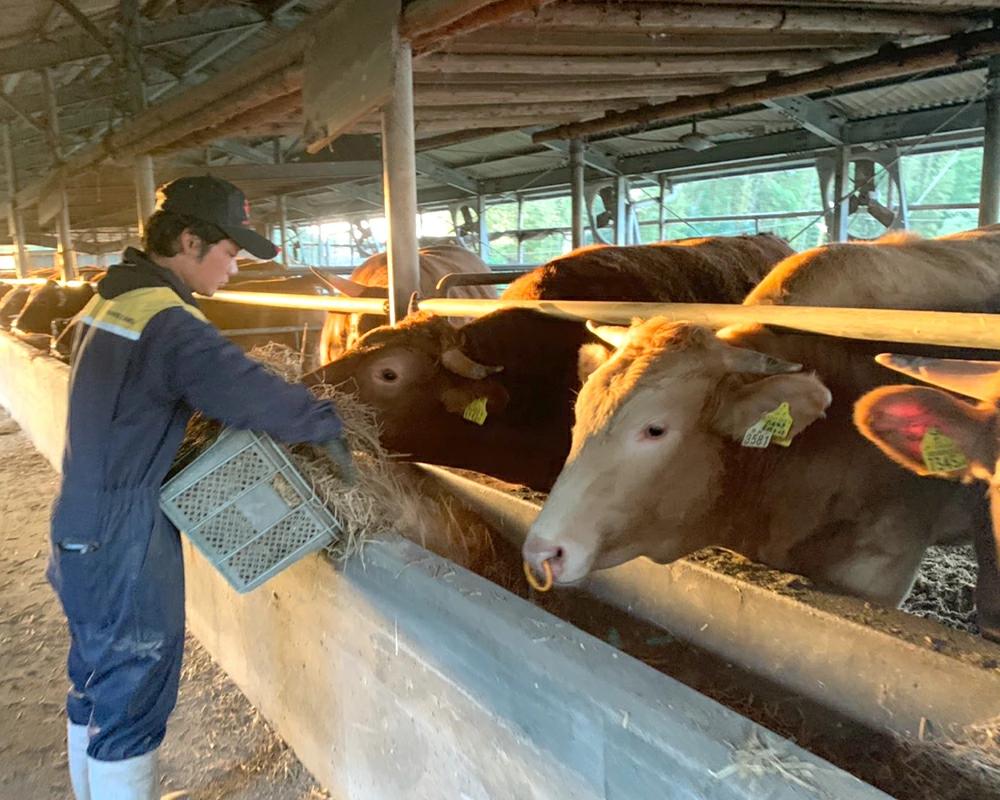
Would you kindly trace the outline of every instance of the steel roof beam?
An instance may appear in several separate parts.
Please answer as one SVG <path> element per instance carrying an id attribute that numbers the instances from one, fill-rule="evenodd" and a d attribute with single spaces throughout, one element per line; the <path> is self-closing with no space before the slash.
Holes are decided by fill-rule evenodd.
<path id="1" fill-rule="evenodd" d="M 0 90 L 0 107 L 5 108 L 15 116 L 40 133 L 44 135 L 46 131 L 45 127 L 35 120 L 17 103 L 5 93 Z"/>
<path id="2" fill-rule="evenodd" d="M 175 20 L 142 23 L 140 39 L 144 48 L 154 47 L 188 39 L 213 35 L 260 25 L 264 20 L 261 15 L 247 8 L 229 7 L 208 10 L 197 14 L 186 15 Z M 64 36 L 46 41 L 24 43 L 0 49 L 0 75 L 39 69 L 106 54 L 106 49 L 88 34 Z"/>
<path id="3" fill-rule="evenodd" d="M 452 186 L 473 195 L 479 195 L 479 186 L 477 181 L 462 171 L 441 163 L 430 156 L 422 154 L 417 154 L 415 160 L 417 173 L 425 176 L 439 183 Z"/>
<path id="4" fill-rule="evenodd" d="M 620 175 L 621 171 L 615 160 L 603 154 L 592 145 L 588 143 L 584 148 L 583 156 L 585 165 L 604 173 L 614 176 Z M 570 142 L 562 139 L 542 143 L 546 148 L 569 157 L 570 149 Z"/>
<path id="5" fill-rule="evenodd" d="M 799 97 L 780 98 L 764 101 L 763 105 L 780 111 L 797 122 L 808 131 L 819 136 L 831 144 L 838 145 L 843 144 L 843 131 L 844 123 L 842 119 L 837 117 L 834 110 L 826 103 L 801 96 Z"/>
<path id="6" fill-rule="evenodd" d="M 801 154 L 804 163 L 810 163 L 816 152 L 829 151 L 831 145 L 823 138 L 805 129 L 722 143 L 706 151 L 671 150 L 653 154 L 623 157 L 616 162 L 622 173 L 630 175 L 670 172 L 687 172 L 715 166 L 717 172 L 732 171 L 740 162 L 778 156 L 791 158 L 785 167 L 769 165 L 770 170 L 801 165 L 790 160 Z M 950 107 L 909 112 L 880 118 L 847 123 L 844 127 L 845 141 L 852 145 L 894 140 L 904 140 L 924 136 L 933 131 L 939 134 L 958 131 L 973 131 L 982 127 L 985 117 L 984 103 L 980 102 L 960 110 Z M 479 181 L 483 195 L 514 194 L 526 187 L 539 191 L 569 186 L 570 170 L 566 167 Z M 463 199 L 465 195 L 451 187 L 422 188 L 417 194 L 420 205 L 443 203 Z M 346 205 L 352 198 L 327 200 L 330 215 L 358 213 L 361 209 Z"/>
<path id="7" fill-rule="evenodd" d="M 54 0 L 78 25 L 106 50 L 110 50 L 111 44 L 108 38 L 94 23 L 89 17 L 85 14 L 70 0 Z"/>

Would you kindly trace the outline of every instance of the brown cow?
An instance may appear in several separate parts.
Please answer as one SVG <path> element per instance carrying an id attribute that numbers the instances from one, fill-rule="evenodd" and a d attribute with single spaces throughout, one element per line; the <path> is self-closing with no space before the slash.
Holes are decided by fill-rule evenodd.
<path id="1" fill-rule="evenodd" d="M 456 245 L 437 245 L 419 249 L 420 280 L 419 293 L 423 296 L 432 295 L 440 279 L 451 273 L 490 273 L 490 269 L 475 253 Z M 385 317 L 371 314 L 346 314 L 330 312 L 324 324 L 320 350 L 322 363 L 328 363 L 338 357 L 348 348 L 352 347 L 363 334 L 385 323 Z M 388 298 L 388 255 L 383 252 L 370 257 L 353 271 L 349 279 L 332 274 L 323 277 L 342 293 L 352 297 Z M 484 299 L 495 299 L 497 290 L 492 286 L 464 286 L 453 289 L 453 296 Z M 453 319 L 452 324 L 461 324 Z"/>
<path id="2" fill-rule="evenodd" d="M 9 329 L 13 321 L 20 313 L 28 299 L 31 286 L 15 286 L 11 291 L 7 292 L 0 302 L 0 328 L 5 329 Z"/>
<path id="3" fill-rule="evenodd" d="M 991 532 L 981 528 L 975 542 L 979 570 L 976 593 L 979 626 L 984 635 L 1000 642 L 1000 494 L 1000 362 L 935 359 L 901 355 L 882 355 L 878 362 L 916 379 L 980 400 L 978 406 L 963 401 L 942 390 L 920 386 L 884 386 L 865 394 L 855 405 L 855 423 L 864 436 L 876 444 L 892 460 L 914 473 L 965 482 L 980 480 L 988 485 L 993 524 Z"/>
<path id="4" fill-rule="evenodd" d="M 52 281 L 31 287 L 27 301 L 18 316 L 12 322 L 12 332 L 47 337 L 52 335 L 54 321 L 72 318 L 81 311 L 94 294 L 94 287 L 89 283 L 82 283 L 78 285 L 60 285 Z M 46 340 L 40 345 L 46 350 L 50 343 Z"/>
<path id="5" fill-rule="evenodd" d="M 613 566 L 643 554 L 666 563 L 708 545 L 722 545 L 777 568 L 806 575 L 821 584 L 886 603 L 897 604 L 908 591 L 927 545 L 960 539 L 989 523 L 981 492 L 942 482 L 921 482 L 895 468 L 857 435 L 851 418 L 855 399 L 884 381 L 871 356 L 885 346 L 748 326 L 713 334 L 708 329 L 655 319 L 608 336 L 620 345 L 613 355 L 586 352 L 587 363 L 601 362 L 579 393 L 571 454 L 525 544 L 523 555 L 539 568 L 547 561 L 558 583 L 573 583 L 593 569 Z M 784 261 L 745 302 L 824 303 L 825 280 L 810 281 L 807 272 L 853 275 L 859 298 L 882 308 L 980 306 L 983 297 L 1000 295 L 1000 238 L 986 231 L 932 241 L 894 238 L 879 244 L 830 245 Z M 950 280 L 952 274 L 966 275 L 975 286 Z M 852 266 L 852 252 L 862 261 L 863 271 Z M 836 301 L 850 304 L 851 296 L 841 293 Z M 796 288 L 780 295 L 778 286 Z M 880 296 L 878 283 L 890 288 Z"/>
<path id="6" fill-rule="evenodd" d="M 361 339 L 356 348 L 306 378 L 307 383 L 344 383 L 377 410 L 385 447 L 421 461 L 475 470 L 544 491 L 551 486 L 569 449 L 573 399 L 579 386 L 575 354 L 589 336 L 583 324 L 509 308 L 492 313 L 455 330 L 443 320 L 424 316 L 406 320 L 396 328 L 378 328 Z M 778 261 L 793 251 L 781 240 L 769 235 L 745 237 L 719 237 L 628 248 L 608 247 L 585 248 L 550 262 L 510 285 L 503 299 L 582 299 L 736 302 Z"/>
<path id="7" fill-rule="evenodd" d="M 312 341 L 314 345 L 307 355 L 314 355 L 318 348 L 319 337 L 316 332 L 323 320 L 324 312 L 239 304 L 205 298 L 198 298 L 199 306 L 207 318 L 238 345 L 246 350 L 272 342 L 286 345 L 298 351 L 301 347 L 304 328 L 308 326 L 307 342 Z M 270 279 L 247 279 L 237 276 L 226 288 L 231 290 L 264 293 L 324 295 L 333 293 L 323 281 L 311 275 Z M 58 323 L 52 347 L 52 354 L 68 361 L 73 337 L 72 326 L 68 326 Z"/>

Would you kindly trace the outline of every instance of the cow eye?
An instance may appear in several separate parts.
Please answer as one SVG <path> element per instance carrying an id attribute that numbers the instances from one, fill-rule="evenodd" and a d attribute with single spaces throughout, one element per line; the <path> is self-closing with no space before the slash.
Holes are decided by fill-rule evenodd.
<path id="1" fill-rule="evenodd" d="M 379 374 L 381 379 L 387 382 L 393 382 L 397 380 L 398 376 L 394 370 L 390 368 L 383 368 Z"/>
<path id="2" fill-rule="evenodd" d="M 656 439 L 662 437 L 666 431 L 666 427 L 659 425 L 653 424 L 646 426 L 643 432 L 644 437 L 650 439 Z"/>

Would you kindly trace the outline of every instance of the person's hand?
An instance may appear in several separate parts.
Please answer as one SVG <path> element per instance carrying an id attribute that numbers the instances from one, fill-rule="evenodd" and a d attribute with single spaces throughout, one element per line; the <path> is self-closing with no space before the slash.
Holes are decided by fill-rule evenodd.
<path id="1" fill-rule="evenodd" d="M 357 484 L 357 472 L 350 449 L 345 439 L 338 437 L 324 442 L 321 446 L 325 453 L 337 466 L 342 482 L 349 486 Z"/>

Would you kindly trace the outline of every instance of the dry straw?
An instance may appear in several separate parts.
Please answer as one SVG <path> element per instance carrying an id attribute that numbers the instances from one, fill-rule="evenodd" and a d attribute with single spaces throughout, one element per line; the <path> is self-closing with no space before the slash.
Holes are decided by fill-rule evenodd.
<path id="1" fill-rule="evenodd" d="M 335 466 L 317 446 L 299 445 L 290 448 L 291 458 L 301 473 L 309 480 L 318 497 L 331 510 L 344 529 L 340 540 L 329 549 L 336 562 L 362 552 L 366 542 L 396 532 L 432 551 L 509 587 L 520 587 L 520 559 L 505 546 L 480 517 L 438 486 L 435 480 L 411 464 L 401 462 L 382 447 L 375 412 L 352 395 L 327 384 L 311 387 L 318 398 L 332 400 L 344 424 L 345 434 L 354 456 L 359 478 L 354 487 L 345 486 Z M 272 343 L 252 350 L 249 355 L 289 382 L 302 378 L 302 355 L 285 346 Z M 197 415 L 190 425 L 178 460 L 187 463 L 213 442 L 222 426 Z"/>

